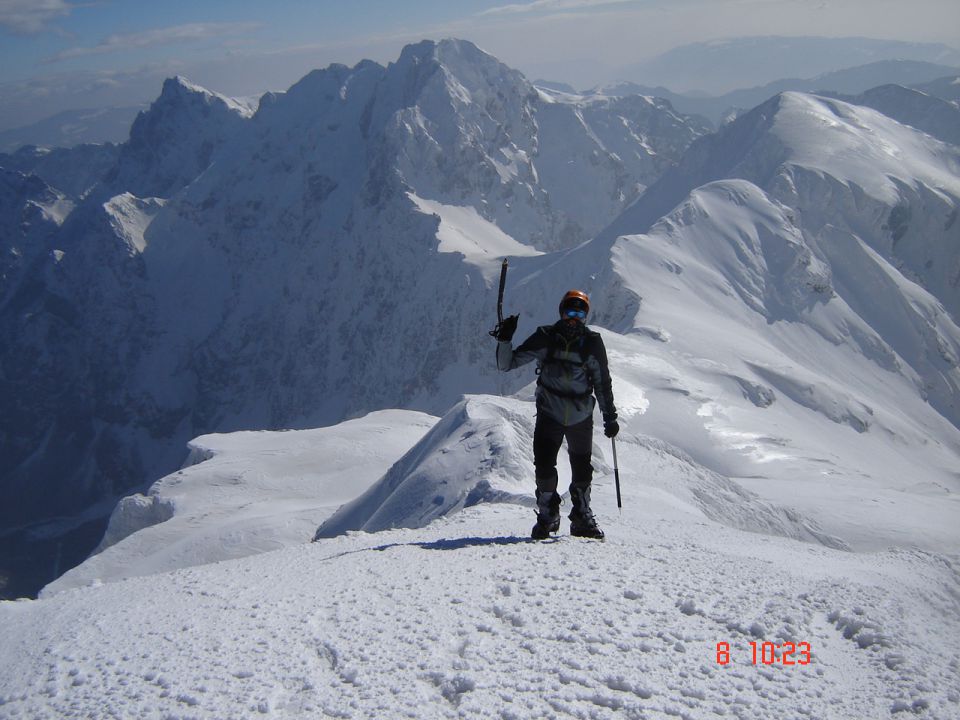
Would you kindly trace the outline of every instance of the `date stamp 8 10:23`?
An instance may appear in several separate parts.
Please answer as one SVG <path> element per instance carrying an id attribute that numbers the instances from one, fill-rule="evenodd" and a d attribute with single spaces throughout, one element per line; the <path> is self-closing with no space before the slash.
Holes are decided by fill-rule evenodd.
<path id="1" fill-rule="evenodd" d="M 752 651 L 752 664 L 795 666 L 796 665 L 809 665 L 812 660 L 812 649 L 809 642 L 785 642 L 781 644 L 770 642 L 759 643 L 754 641 L 749 643 Z M 728 665 L 732 660 L 730 643 L 722 641 L 716 644 L 716 662 L 720 665 Z"/>

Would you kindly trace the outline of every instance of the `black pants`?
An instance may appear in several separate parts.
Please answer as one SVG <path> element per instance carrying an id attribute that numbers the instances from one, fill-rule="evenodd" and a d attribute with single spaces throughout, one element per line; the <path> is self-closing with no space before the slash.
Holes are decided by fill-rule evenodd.
<path id="1" fill-rule="evenodd" d="M 591 464 L 593 425 L 592 416 L 573 426 L 564 426 L 544 413 L 537 413 L 533 443 L 537 496 L 544 492 L 556 492 L 558 488 L 557 457 L 563 440 L 566 437 L 572 474 L 570 491 L 589 488 L 592 480 L 593 468 Z"/>

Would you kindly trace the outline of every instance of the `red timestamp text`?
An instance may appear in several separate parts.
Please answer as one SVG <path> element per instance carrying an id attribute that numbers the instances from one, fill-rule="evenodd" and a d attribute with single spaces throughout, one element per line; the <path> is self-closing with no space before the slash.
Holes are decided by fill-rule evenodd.
<path id="1" fill-rule="evenodd" d="M 796 643 L 787 641 L 781 644 L 770 642 L 750 642 L 752 664 L 774 665 L 775 664 L 787 666 L 802 665 L 809 665 L 812 660 L 812 648 L 809 642 L 802 642 Z M 716 644 L 716 662 L 720 665 L 728 665 L 732 660 L 731 647 L 728 642 L 721 641 Z"/>

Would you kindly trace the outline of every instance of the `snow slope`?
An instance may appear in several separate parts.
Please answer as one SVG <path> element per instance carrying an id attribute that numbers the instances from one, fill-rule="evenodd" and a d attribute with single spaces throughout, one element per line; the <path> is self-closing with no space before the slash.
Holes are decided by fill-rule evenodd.
<path id="1" fill-rule="evenodd" d="M 602 544 L 568 538 L 539 543 L 527 541 L 531 511 L 511 505 L 480 505 L 416 530 L 357 533 L 222 563 L 65 592 L 44 600 L 1 603 L 0 714 L 7 718 L 143 717 L 148 718 L 360 718 L 375 717 L 466 718 L 814 717 L 821 718 L 956 717 L 960 699 L 954 643 L 958 633 L 957 564 L 935 554 L 906 550 L 853 554 L 781 538 L 747 534 L 718 525 L 646 485 L 632 472 L 625 475 L 623 515 L 616 513 L 610 476 L 600 479 L 594 500 L 609 540 Z M 777 651 L 775 665 L 761 662 L 764 641 L 796 652 Z M 731 661 L 718 664 L 718 643 L 728 643 Z M 758 661 L 752 663 L 751 641 L 758 643 Z"/>
<path id="2" fill-rule="evenodd" d="M 153 484 L 146 495 L 138 494 L 123 498 L 113 512 L 104 539 L 88 561 L 71 570 L 45 588 L 46 595 L 104 580 L 115 580 L 217 562 L 302 543 L 327 516 L 379 478 L 392 463 L 433 425 L 435 417 L 408 411 L 382 411 L 329 428 L 282 432 L 243 432 L 199 437 L 190 443 L 190 453 L 185 468 Z"/>
<path id="3" fill-rule="evenodd" d="M 887 84 L 870 90 L 854 97 L 838 96 L 852 104 L 870 107 L 884 113 L 901 123 L 918 129 L 944 142 L 960 146 L 960 108 L 956 103 L 945 100 L 927 92 L 892 84 Z"/>
<path id="4" fill-rule="evenodd" d="M 796 224 L 812 239 L 832 228 L 858 236 L 891 263 L 915 276 L 956 317 L 960 315 L 955 277 L 959 267 L 952 240 L 960 230 L 954 219 L 960 199 L 960 149 L 905 126 L 873 109 L 811 95 L 784 92 L 717 132 L 701 140 L 686 154 L 682 162 L 603 232 L 607 236 L 645 231 L 683 200 L 693 189 L 716 180 L 739 178 L 752 182 L 794 211 Z"/>

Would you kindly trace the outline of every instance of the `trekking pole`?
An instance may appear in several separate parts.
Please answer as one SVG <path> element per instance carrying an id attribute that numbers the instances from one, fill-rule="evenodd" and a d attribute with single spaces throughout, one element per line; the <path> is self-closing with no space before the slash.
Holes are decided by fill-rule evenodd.
<path id="1" fill-rule="evenodd" d="M 611 438 L 614 465 L 615 483 L 618 508 L 622 515 L 622 507 L 619 472 L 616 447 L 615 437 Z"/>

